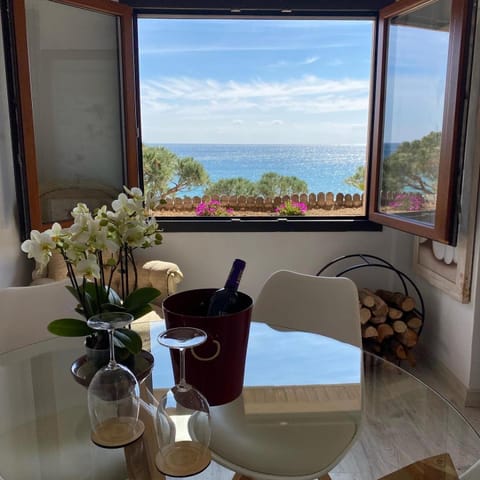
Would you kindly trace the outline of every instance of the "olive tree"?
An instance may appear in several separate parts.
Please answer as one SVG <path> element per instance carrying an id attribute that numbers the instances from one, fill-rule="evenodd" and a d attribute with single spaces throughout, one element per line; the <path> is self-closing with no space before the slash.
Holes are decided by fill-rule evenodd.
<path id="1" fill-rule="evenodd" d="M 206 185 L 209 181 L 209 176 L 203 165 L 192 157 L 180 157 L 166 148 L 159 146 L 151 146 L 143 145 L 142 149 L 143 159 L 144 183 L 145 191 L 149 193 L 160 200 L 164 199 L 169 196 L 174 196 L 181 191 L 188 191 L 189 188 Z"/>
<path id="2" fill-rule="evenodd" d="M 240 196 L 240 195 L 251 196 L 256 194 L 256 183 L 242 177 L 235 177 L 233 178 L 229 178 L 221 179 L 209 185 L 205 191 L 205 194 L 211 196 L 215 195 Z"/>

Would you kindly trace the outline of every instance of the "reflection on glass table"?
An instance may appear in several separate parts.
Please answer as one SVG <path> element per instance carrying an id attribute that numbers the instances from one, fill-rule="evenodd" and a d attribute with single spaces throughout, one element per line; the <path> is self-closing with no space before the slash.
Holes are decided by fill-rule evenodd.
<path id="1" fill-rule="evenodd" d="M 319 468 L 317 463 L 321 457 L 329 459 L 326 448 L 332 448 L 331 462 L 341 461 L 329 471 L 331 479 L 373 480 L 418 460 L 445 452 L 449 453 L 458 472 L 463 472 L 480 458 L 480 438 L 466 420 L 446 401 L 432 390 L 406 372 L 372 355 L 363 354 L 364 375 L 361 389 L 362 372 L 359 363 L 362 353 L 357 349 L 314 334 L 277 331 L 265 325 L 253 323 L 251 330 L 247 358 L 245 384 L 242 396 L 231 404 L 212 408 L 212 453 L 214 460 L 206 470 L 195 478 L 206 476 L 221 480 L 231 480 L 233 471 L 240 472 L 257 468 L 263 477 L 279 473 L 300 475 Z M 70 364 L 83 353 L 80 339 L 55 338 L 38 344 L 0 355 L 0 407 L 0 476 L 5 480 L 45 479 L 134 480 L 147 478 L 126 463 L 124 449 L 101 449 L 91 442 L 85 388 L 75 383 L 69 371 Z M 169 353 L 154 340 L 165 328 L 163 320 L 144 327 L 150 337 L 155 363 L 151 384 L 155 391 L 172 386 L 173 378 Z M 353 438 L 357 430 L 363 392 L 363 419 L 359 433 L 340 459 L 334 451 L 335 442 Z M 315 458 L 310 466 L 298 451 L 303 444 Z M 331 416 L 334 429 L 328 434 L 327 416 Z M 313 434 L 319 425 L 325 430 L 323 436 Z M 147 396 L 145 406 L 154 405 L 153 398 Z"/>

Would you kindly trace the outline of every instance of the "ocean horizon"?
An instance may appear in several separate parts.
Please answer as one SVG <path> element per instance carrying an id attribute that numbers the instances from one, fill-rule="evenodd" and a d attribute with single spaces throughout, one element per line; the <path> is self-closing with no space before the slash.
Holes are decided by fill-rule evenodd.
<path id="1" fill-rule="evenodd" d="M 288 176 L 295 176 L 307 183 L 309 193 L 329 192 L 346 194 L 363 193 L 358 189 L 346 184 L 345 179 L 354 174 L 358 167 L 366 164 L 366 145 L 345 145 L 255 144 L 206 144 L 184 143 L 148 143 L 149 146 L 162 146 L 181 157 L 191 157 L 203 164 L 213 182 L 223 178 L 242 177 L 252 181 L 258 181 L 265 172 L 272 172 Z M 202 196 L 204 189 L 200 187 L 182 191 L 180 196 Z"/>

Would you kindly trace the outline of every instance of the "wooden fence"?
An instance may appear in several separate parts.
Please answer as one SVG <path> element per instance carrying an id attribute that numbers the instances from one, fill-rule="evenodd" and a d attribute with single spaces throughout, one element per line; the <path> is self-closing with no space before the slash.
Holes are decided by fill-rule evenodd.
<path id="1" fill-rule="evenodd" d="M 327 192 L 315 194 L 313 193 L 270 198 L 258 196 L 213 196 L 172 198 L 166 199 L 166 203 L 159 205 L 156 210 L 175 211 L 195 211 L 196 207 L 201 203 L 213 200 L 220 201 L 223 207 L 239 212 L 245 211 L 264 212 L 273 213 L 278 206 L 287 201 L 298 202 L 304 203 L 309 210 L 318 209 L 332 210 L 346 208 L 358 208 L 363 206 L 363 194 L 348 194 Z"/>

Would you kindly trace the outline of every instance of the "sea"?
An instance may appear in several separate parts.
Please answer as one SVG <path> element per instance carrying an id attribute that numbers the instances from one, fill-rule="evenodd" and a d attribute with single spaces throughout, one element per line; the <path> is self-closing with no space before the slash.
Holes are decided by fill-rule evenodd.
<path id="1" fill-rule="evenodd" d="M 308 193 L 330 192 L 337 193 L 361 193 L 361 191 L 345 183 L 345 179 L 354 174 L 357 168 L 366 163 L 366 145 L 332 145 L 246 144 L 195 144 L 166 143 L 162 144 L 148 144 L 152 146 L 163 146 L 181 157 L 192 157 L 202 163 L 213 182 L 223 178 L 243 177 L 253 181 L 258 181 L 264 172 L 275 172 L 281 175 L 295 176 L 306 182 L 308 186 Z M 183 196 L 202 196 L 204 188 L 193 188 L 187 191 L 183 191 Z"/>

